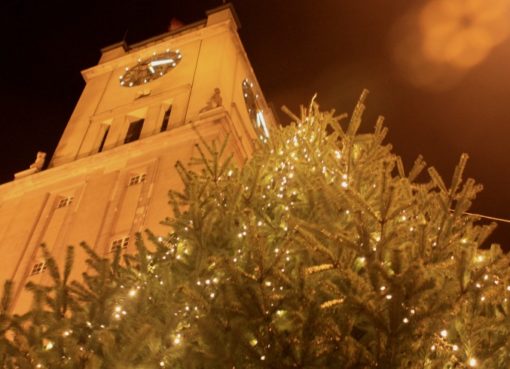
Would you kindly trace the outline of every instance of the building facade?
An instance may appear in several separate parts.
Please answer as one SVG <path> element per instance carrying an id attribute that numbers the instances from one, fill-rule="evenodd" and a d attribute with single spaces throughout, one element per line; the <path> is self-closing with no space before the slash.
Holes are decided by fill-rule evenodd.
<path id="1" fill-rule="evenodd" d="M 201 137 L 207 141 L 228 139 L 228 148 L 240 164 L 253 153 L 255 140 L 264 140 L 275 122 L 262 95 L 237 32 L 238 23 L 231 7 L 225 6 L 208 12 L 207 19 L 134 45 L 117 44 L 102 50 L 102 57 L 97 65 L 82 72 L 86 85 L 46 170 L 41 170 L 44 154 L 40 153 L 35 163 L 27 170 L 17 173 L 14 181 L 0 185 L 0 280 L 10 279 L 14 281 L 14 308 L 18 313 L 30 307 L 31 296 L 23 290 L 27 281 L 44 282 L 49 278 L 39 247 L 43 242 L 61 263 L 67 246 L 87 242 L 99 255 L 109 255 L 117 248 L 134 251 L 134 234 L 148 228 L 156 234 L 165 234 L 170 230 L 159 223 L 171 214 L 167 195 L 169 190 L 183 188 L 175 167 L 177 160 L 186 165 L 196 152 Z M 77 246 L 73 278 L 78 279 L 86 267 L 84 254 Z"/>

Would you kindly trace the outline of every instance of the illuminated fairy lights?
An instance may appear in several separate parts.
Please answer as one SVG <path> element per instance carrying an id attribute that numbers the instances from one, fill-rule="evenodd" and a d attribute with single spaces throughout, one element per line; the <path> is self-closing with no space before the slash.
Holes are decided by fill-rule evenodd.
<path id="1" fill-rule="evenodd" d="M 261 236 L 267 228 L 277 232 L 283 237 L 296 230 L 293 224 L 289 225 L 289 214 L 304 192 L 297 178 L 300 174 L 298 166 L 308 163 L 306 168 L 323 178 L 333 188 L 344 194 L 357 188 L 356 176 L 344 164 L 349 155 L 345 148 L 332 151 L 330 155 L 325 155 L 308 143 L 317 139 L 317 135 L 310 135 L 311 125 L 299 124 L 290 135 L 270 152 L 275 156 L 261 167 L 262 179 L 260 183 L 239 186 L 241 193 L 251 193 L 258 185 L 262 211 L 279 207 L 284 210 L 276 226 L 267 218 L 253 215 L 241 216 L 233 232 L 233 242 L 236 246 L 227 257 L 240 270 L 250 262 L 250 240 Z M 468 369 L 484 366 L 484 356 L 465 343 L 453 327 L 440 326 L 426 339 L 429 358 L 447 354 L 455 363 L 455 367 Z M 506 300 L 510 287 L 505 280 L 490 269 L 490 254 L 482 249 L 470 256 L 480 278 L 470 280 L 467 287 L 476 301 L 485 305 L 496 299 Z M 193 243 L 186 240 L 186 235 L 193 232 L 193 221 L 183 223 L 179 232 L 180 238 L 175 234 L 170 237 L 156 237 L 157 242 L 169 248 L 159 261 L 172 257 L 176 260 L 185 259 L 194 253 Z M 186 329 L 203 314 L 202 309 L 190 301 L 185 301 L 176 314 L 182 321 L 178 328 L 170 332 L 171 343 L 175 346 L 185 345 L 190 333 Z M 191 281 L 208 304 L 222 299 L 220 286 L 225 280 L 212 263 L 205 274 Z M 129 319 L 130 304 L 146 294 L 142 290 L 148 281 L 141 278 L 133 286 L 126 286 L 120 297 L 111 307 L 114 320 Z M 376 252 L 386 236 L 380 228 L 367 235 L 366 255 L 360 243 L 360 253 L 353 259 L 358 268 L 371 268 L 373 261 L 369 250 Z M 415 238 L 420 226 L 420 217 L 411 209 L 395 212 L 393 225 Z M 401 304 L 400 292 L 386 281 L 374 287 L 378 306 L 386 307 Z M 255 270 L 243 275 L 258 282 L 262 290 L 275 295 L 288 288 L 286 284 L 273 276 L 260 277 Z M 269 249 L 269 257 L 282 259 L 277 269 L 283 273 L 291 269 L 297 257 L 283 245 L 277 243 Z M 410 330 L 424 313 L 419 304 L 404 307 L 397 321 Z M 273 356 L 261 338 L 248 334 L 246 339 L 251 347 L 263 347 L 257 357 L 262 361 L 270 361 Z M 438 236 L 443 228 L 431 218 L 430 227 L 432 235 L 425 240 L 432 250 L 444 247 Z M 347 296 L 335 296 L 319 305 L 323 309 L 333 309 L 349 301 Z M 227 168 L 218 180 L 219 184 L 239 181 L 240 175 L 236 169 Z M 305 268 L 306 275 L 330 271 L 337 267 L 334 263 L 325 263 Z M 339 218 L 351 223 L 360 212 L 355 207 L 339 211 Z M 153 281 L 153 287 L 164 282 L 156 263 L 150 274 L 149 283 Z M 263 312 L 281 318 L 288 314 L 287 310 L 270 306 Z M 463 234 L 452 241 L 461 247 L 469 247 L 471 238 Z M 217 208 L 228 207 L 219 196 L 213 200 Z M 158 261 L 156 255 L 148 254 L 147 260 Z M 445 262 L 458 260 L 458 254 Z M 46 343 L 46 349 L 53 349 L 53 344 Z M 497 293 L 490 293 L 490 288 L 497 289 Z M 72 332 L 66 335 L 65 330 L 62 336 L 67 338 Z M 380 267 L 389 266 L 382 262 Z M 162 359 L 160 366 L 166 365 Z M 318 145 L 326 144 L 320 141 Z"/>

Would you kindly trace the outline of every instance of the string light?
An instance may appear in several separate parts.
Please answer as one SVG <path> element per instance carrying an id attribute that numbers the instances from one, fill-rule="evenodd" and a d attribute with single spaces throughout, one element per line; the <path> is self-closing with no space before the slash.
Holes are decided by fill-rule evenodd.
<path id="1" fill-rule="evenodd" d="M 270 170 L 274 175 L 267 186 L 264 183 L 265 188 L 267 189 L 266 193 L 270 200 L 274 201 L 274 196 L 281 199 L 299 195 L 305 198 L 307 195 L 292 188 L 293 184 L 293 181 L 288 181 L 294 177 L 294 172 L 288 172 L 293 169 L 288 162 L 280 161 L 279 162 L 271 164 Z M 242 219 L 236 224 L 236 228 L 241 223 L 241 230 L 236 236 L 241 239 L 247 236 L 248 229 L 250 232 L 250 238 L 258 239 L 258 237 L 269 229 L 282 229 L 286 232 L 288 231 L 288 227 L 286 223 L 290 218 L 287 213 L 281 216 L 281 218 L 277 218 L 277 224 L 272 217 L 266 217 L 262 219 L 258 219 L 258 215 Z M 201 280 L 196 280 L 196 285 L 201 287 L 201 291 L 205 294 L 202 295 L 206 297 L 208 296 L 212 299 L 216 298 L 216 294 L 219 290 L 214 290 L 218 287 L 214 285 L 219 283 L 220 278 L 214 276 L 216 272 L 213 266 L 207 270 L 207 274 L 200 274 Z M 451 345 L 445 340 L 448 337 L 448 331 L 444 329 L 439 332 L 439 336 L 445 339 L 441 340 L 435 333 L 434 337 L 436 340 L 435 344 L 431 346 L 431 351 L 442 350 L 446 347 L 449 348 L 454 352 L 459 351 L 459 346 L 455 344 Z M 192 317 L 193 311 L 197 312 L 195 319 L 203 315 L 203 311 L 198 312 L 198 308 L 196 305 L 193 309 L 188 305 L 189 301 L 184 305 L 180 307 L 179 314 L 173 313 L 177 316 L 186 317 L 186 324 L 192 321 Z M 342 177 L 341 187 L 346 188 L 348 187 L 347 176 L 344 172 L 345 170 L 340 171 L 331 169 L 323 165 L 321 172 L 325 175 L 332 171 L 335 176 L 334 186 L 338 191 L 338 178 Z M 235 245 L 242 245 L 236 251 L 237 256 L 232 259 L 235 263 L 242 261 L 235 267 L 241 269 L 246 259 L 250 257 L 246 255 L 245 247 L 247 247 L 244 242 L 236 241 Z M 363 247 L 367 247 L 368 251 L 371 247 L 375 251 L 377 247 L 373 246 L 374 242 L 380 242 L 381 238 L 381 227 L 379 227 L 377 232 L 371 232 L 374 230 L 370 230 L 369 245 L 364 246 L 359 240 L 359 236 L 356 242 Z M 290 254 L 289 250 L 285 250 L 282 245 L 276 242 L 276 246 L 270 245 L 275 248 L 268 249 L 274 251 L 274 254 L 283 254 L 284 249 L 286 257 L 279 258 L 279 257 L 271 254 L 270 257 L 277 260 L 284 260 L 289 263 L 292 260 L 289 254 Z M 280 280 L 265 280 L 261 278 L 264 286 L 269 287 L 271 291 L 283 291 L 284 289 Z M 278 310 L 270 309 L 275 307 L 275 303 L 271 302 L 271 308 L 264 311 L 267 315 L 271 316 L 275 315 L 280 318 L 284 317 L 287 312 L 281 309 Z M 410 210 L 406 215 L 396 215 L 395 222 L 409 220 L 415 222 L 417 217 Z M 386 293 L 389 292 L 398 293 L 392 288 L 389 289 L 385 286 L 379 287 L 380 293 L 380 297 L 384 296 L 385 299 L 390 300 L 393 298 L 392 294 Z M 343 303 L 344 299 L 332 299 L 321 304 L 321 308 L 329 308 L 337 305 Z M 116 319 L 120 319 L 121 315 L 126 315 L 126 312 L 121 305 L 116 305 L 114 308 L 114 316 Z M 324 272 L 327 270 L 335 269 L 336 265 L 330 264 L 322 264 L 322 266 L 316 267 L 315 272 Z M 360 213 L 362 217 L 363 211 L 359 212 L 357 208 L 353 213 L 353 217 L 341 217 L 354 224 L 356 218 Z M 304 158 L 314 162 L 318 160 L 313 149 L 308 153 L 311 155 L 306 154 L 306 148 Z M 132 298 L 136 296 L 140 287 L 133 287 L 127 292 L 127 296 Z M 180 345 L 182 342 L 182 337 L 180 333 L 174 336 L 173 341 L 174 345 Z M 471 357 L 468 361 L 469 366 L 474 367 L 478 365 L 477 359 Z M 366 265 L 367 257 L 361 256 L 354 259 L 363 265 Z M 421 228 L 415 228 L 414 226 L 408 227 L 405 225 L 401 225 L 401 228 L 413 232 L 416 230 L 421 230 Z M 287 269 L 278 264 L 273 270 L 278 270 L 283 274 Z M 190 247 L 191 248 L 179 249 L 184 253 L 191 254 L 194 248 Z M 416 311 L 413 307 L 407 311 L 408 307 L 404 306 L 409 315 L 415 315 Z M 354 188 L 358 189 L 355 182 L 356 179 L 350 173 L 351 183 Z M 256 338 L 252 338 L 249 342 L 251 346 L 255 346 L 259 343 Z M 163 285 L 163 280 L 159 280 L 160 276 L 154 273 L 152 277 L 156 279 L 159 284 Z M 281 202 L 277 201 L 276 200 L 274 209 L 282 210 Z M 340 151 L 335 151 L 335 159 L 342 159 L 342 155 Z M 476 288 L 482 289 L 481 288 L 488 284 L 493 285 L 489 282 L 484 284 L 476 283 Z M 407 315 L 402 320 L 403 324 L 407 324 L 411 321 Z M 380 263 L 383 268 L 389 268 L 391 263 L 390 262 Z M 499 282 L 496 276 L 492 276 L 494 285 L 498 285 Z M 488 281 L 491 277 L 486 273 L 483 277 L 483 281 Z M 47 350 L 53 348 L 53 343 L 49 342 L 46 346 Z M 351 211 L 347 210 L 342 210 L 341 214 L 349 215 Z M 233 170 L 229 170 L 226 176 L 230 177 L 234 174 Z M 460 243 L 464 244 L 468 243 L 466 238 L 461 238 Z M 480 258 L 482 258 L 480 262 L 484 260 L 482 255 L 478 255 L 475 259 L 476 262 Z M 286 156 L 286 153 L 279 149 L 278 153 L 282 156 Z M 266 355 L 261 355 L 259 360 L 266 361 Z M 286 213 L 290 211 L 288 206 L 282 206 Z M 297 142 L 297 136 L 293 136 L 293 141 L 288 140 L 288 142 Z M 218 202 L 216 206 L 228 206 L 224 203 Z M 161 367 L 165 366 L 165 362 L 160 360 L 159 364 Z M 259 198 L 266 199 L 266 194 L 262 195 L 257 195 Z M 264 187 L 258 187 L 252 191 L 259 191 L 264 188 Z M 163 242 L 163 237 L 157 237 L 158 242 Z M 298 158 L 297 154 L 293 156 L 290 154 L 289 158 Z M 182 228 L 185 232 L 190 231 L 188 227 Z M 388 233 L 384 232 L 385 240 L 388 239 Z M 384 250 L 385 245 L 379 244 L 381 250 Z M 136 283 L 142 283 L 143 287 L 147 285 L 147 282 L 138 282 Z M 249 191 L 249 187 L 247 186 L 243 188 L 247 192 Z M 123 293 L 130 287 L 126 282 L 126 288 Z M 481 296 L 481 301 L 485 301 L 485 296 Z M 255 225 L 260 228 L 265 225 L 265 227 L 261 229 L 256 229 Z M 151 255 L 148 255 L 146 259 L 151 260 Z M 510 286 L 507 286 L 505 290 L 510 291 Z M 292 274 L 292 265 L 288 269 Z M 121 297 L 120 302 L 125 303 L 124 299 Z M 242 223 L 244 220 L 251 226 Z M 426 239 L 429 243 L 432 237 L 431 237 Z M 207 304 L 212 303 L 205 298 Z M 438 245 L 435 240 L 432 245 Z M 139 274 L 138 277 L 142 278 L 143 274 Z M 176 259 L 179 260 L 179 255 L 176 255 Z M 92 326 L 91 322 L 87 322 L 88 325 Z M 295 200 L 298 205 L 300 200 Z M 390 282 L 386 278 L 385 283 Z M 322 166 L 322 161 L 318 163 Z M 317 168 L 322 168 L 318 164 Z M 315 267 L 312 267 L 307 269 L 310 270 Z M 466 360 L 464 355 L 462 360 Z M 148 300 L 152 299 L 149 295 Z M 162 278 L 165 275 L 161 273 Z M 183 329 L 180 326 L 178 330 Z M 63 332 L 65 336 L 67 331 Z M 374 188 L 375 184 L 370 187 Z M 296 226 L 291 229 L 295 230 Z M 299 256 L 295 257 L 299 260 Z M 285 264 L 286 268 L 289 264 Z M 328 265 L 327 269 L 324 265 Z M 263 278 L 267 278 L 266 274 Z M 122 290 L 125 286 L 121 286 Z M 411 325 L 408 329 L 412 329 Z M 334 159 L 330 157 L 329 160 Z M 433 224 L 434 228 L 435 230 L 435 224 Z M 444 345 L 439 342 L 440 340 Z M 267 200 L 266 203 L 270 203 Z M 401 213 L 405 214 L 405 211 Z M 503 280 L 501 283 L 504 284 Z M 395 300 L 398 301 L 397 297 Z M 317 173 L 316 175 L 321 175 Z M 348 260 L 353 260 L 352 258 Z M 381 186 L 376 187 L 380 188 Z"/>
<path id="2" fill-rule="evenodd" d="M 483 255 L 479 255 L 477 256 L 476 257 L 476 261 L 479 263 L 483 262 L 485 258 Z"/>

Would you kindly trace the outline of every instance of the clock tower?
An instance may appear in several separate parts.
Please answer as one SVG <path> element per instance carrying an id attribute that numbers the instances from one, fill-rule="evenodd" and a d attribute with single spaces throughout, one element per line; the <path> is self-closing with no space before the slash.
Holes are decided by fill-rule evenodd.
<path id="1" fill-rule="evenodd" d="M 228 149 L 240 164 L 253 153 L 255 140 L 265 140 L 275 122 L 261 92 L 237 32 L 238 22 L 232 7 L 227 5 L 208 12 L 206 20 L 189 25 L 134 45 L 118 44 L 105 48 L 97 65 L 82 72 L 86 85 L 49 164 L 48 169 L 42 170 L 43 152 L 29 169 L 16 174 L 14 181 L 0 185 L 0 280 L 11 279 L 15 282 L 14 294 L 15 310 L 21 312 L 29 307 L 31 296 L 23 290 L 27 281 L 44 282 L 49 280 L 39 246 L 42 242 L 61 263 L 67 246 L 86 242 L 100 255 L 109 255 L 119 247 L 125 252 L 134 251 L 134 234 L 148 228 L 155 234 L 165 234 L 170 230 L 159 223 L 171 213 L 167 197 L 168 190 L 183 188 L 175 167 L 177 160 L 185 164 L 196 154 L 195 150 L 201 139 L 207 141 L 228 139 Z M 84 253 L 77 246 L 73 276 L 78 279 L 86 267 Z"/>

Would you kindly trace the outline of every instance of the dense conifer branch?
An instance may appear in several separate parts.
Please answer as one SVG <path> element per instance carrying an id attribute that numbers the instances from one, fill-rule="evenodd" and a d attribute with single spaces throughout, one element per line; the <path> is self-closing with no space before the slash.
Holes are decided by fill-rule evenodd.
<path id="1" fill-rule="evenodd" d="M 420 156 L 407 173 L 400 158 L 383 142 L 387 132 L 380 117 L 372 134 L 359 134 L 366 96 L 364 92 L 348 123 L 343 127 L 345 116 L 321 111 L 314 100 L 297 116 L 286 109 L 294 122 L 284 128 L 275 128 L 267 142 L 259 142 L 252 158 L 237 168 L 227 153 L 227 142 L 198 145 L 197 171 L 177 162 L 176 168 L 184 184 L 183 192 L 169 192 L 173 214 L 163 222 L 170 227 L 166 237 L 150 233 L 136 238 L 136 253 L 126 256 L 120 249 L 109 258 L 98 255 L 91 246 L 81 245 L 88 256 L 89 270 L 80 281 L 69 281 L 74 252 L 70 247 L 62 269 L 44 248 L 51 284 L 26 286 L 34 297 L 32 309 L 22 316 L 9 315 L 10 283 L 5 284 L 0 313 L 0 368 L 171 368 L 188 369 L 211 368 L 357 368 L 370 369 L 502 368 L 510 367 L 510 303 L 510 259 L 496 244 L 488 248 L 483 244 L 494 226 L 478 224 L 476 217 L 466 214 L 480 188 L 472 179 L 462 180 L 467 157 L 463 154 L 448 187 L 434 168 L 428 168 L 429 180 L 419 181 L 426 164 Z"/>

